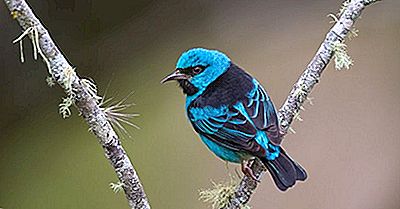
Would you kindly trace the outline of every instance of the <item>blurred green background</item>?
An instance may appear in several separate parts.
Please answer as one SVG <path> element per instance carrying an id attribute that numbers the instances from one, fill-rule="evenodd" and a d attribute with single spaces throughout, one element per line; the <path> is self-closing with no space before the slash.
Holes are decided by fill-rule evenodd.
<path id="1" fill-rule="evenodd" d="M 95 79 L 101 95 L 111 80 L 108 96 L 119 99 L 134 91 L 130 101 L 137 104 L 130 111 L 141 114 L 131 121 L 140 126 L 140 130 L 127 127 L 133 138 L 123 138 L 123 143 L 139 174 L 152 206 L 156 209 L 183 208 L 208 208 L 206 204 L 198 201 L 198 189 L 211 187 L 210 179 L 219 182 L 228 178 L 228 171 L 224 163 L 209 152 L 192 130 L 185 117 L 184 98 L 175 84 L 159 85 L 160 79 L 174 69 L 176 60 L 183 51 L 196 46 L 221 49 L 237 63 L 259 79 L 263 84 L 278 107 L 282 104 L 293 84 L 305 67 L 330 27 L 328 13 L 337 11 L 341 2 L 336 0 L 316 1 L 311 0 L 259 1 L 148 1 L 116 0 L 112 1 L 72 0 L 30 0 L 30 4 L 50 31 L 53 37 L 80 75 Z M 255 208 L 295 209 L 394 209 L 400 207 L 400 142 L 399 132 L 400 110 L 400 40 L 400 0 L 386 0 L 366 9 L 356 26 L 360 32 L 358 37 L 348 42 L 349 52 L 356 63 L 351 70 L 335 71 L 331 63 L 313 93 L 314 106 L 307 105 L 301 115 L 305 122 L 294 122 L 295 134 L 288 135 L 284 144 L 288 153 L 308 170 L 309 179 L 283 194 L 276 189 L 269 176 L 265 176 L 250 204 Z M 25 64 L 19 63 L 19 47 L 10 42 L 22 32 L 2 2 L 0 6 L 0 94 L 2 98 L 0 106 L 0 207 L 6 209 L 40 208 L 45 209 L 95 208 L 100 209 L 129 208 L 122 193 L 114 194 L 107 184 L 118 181 L 96 139 L 76 112 L 64 121 L 58 113 L 58 105 L 63 94 L 59 87 L 48 88 L 45 81 L 47 71 L 43 63 L 32 59 L 30 41 L 25 41 Z M 231 164 L 228 169 L 233 173 L 236 166 Z"/>

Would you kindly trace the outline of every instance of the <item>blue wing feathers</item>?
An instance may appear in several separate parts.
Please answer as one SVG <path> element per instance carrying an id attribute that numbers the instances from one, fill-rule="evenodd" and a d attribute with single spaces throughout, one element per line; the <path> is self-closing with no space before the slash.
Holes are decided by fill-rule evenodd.
<path id="1" fill-rule="evenodd" d="M 242 125 L 246 123 L 248 121 L 244 120 L 233 118 L 233 119 L 228 121 L 229 123 L 237 125 Z"/>
<path id="2" fill-rule="evenodd" d="M 224 131 L 225 131 L 234 137 L 236 136 L 237 137 L 246 138 L 250 137 L 254 137 L 254 134 L 245 133 L 245 132 L 238 130 L 228 128 L 224 127 L 223 130 Z"/>
<path id="3" fill-rule="evenodd" d="M 267 125 L 267 121 L 269 120 L 268 111 L 269 109 L 267 104 L 265 103 L 267 102 L 263 102 L 264 110 L 263 114 L 264 120 L 263 127 L 266 127 Z"/>
<path id="4" fill-rule="evenodd" d="M 279 126 L 276 113 L 275 108 L 273 104 L 268 95 L 262 86 L 253 78 L 254 88 L 247 96 L 247 101 L 244 101 L 246 107 L 246 111 L 251 115 L 251 118 L 257 129 L 265 131 L 268 137 L 273 144 L 280 145 L 281 139 L 279 132 Z"/>
<path id="5" fill-rule="evenodd" d="M 258 115 L 259 106 L 260 102 L 256 100 L 255 104 L 255 108 L 253 109 L 253 113 L 251 117 L 254 118 L 256 118 Z"/>
<path id="6" fill-rule="evenodd" d="M 208 134 L 212 134 L 216 132 L 217 132 L 220 127 L 217 125 L 211 123 L 206 119 L 204 120 L 203 120 L 200 122 L 204 125 L 203 126 L 207 131 L 208 132 L 210 133 Z"/>
<path id="7" fill-rule="evenodd" d="M 238 98 L 230 103 L 221 103 L 217 105 L 213 103 L 206 103 L 211 101 L 215 102 L 216 99 L 209 100 L 207 96 L 216 95 L 212 91 L 208 91 L 192 104 L 188 108 L 188 116 L 195 130 L 201 134 L 206 138 L 223 147 L 238 151 L 246 152 L 255 156 L 264 157 L 271 159 L 275 158 L 279 154 L 279 149 L 275 149 L 278 141 L 278 125 L 276 117 L 275 109 L 266 92 L 260 84 L 255 79 L 248 77 L 252 87 L 248 89 L 247 93 L 242 94 L 242 97 L 235 97 Z M 227 88 L 227 92 L 222 94 L 230 94 Z M 270 141 L 274 142 L 271 145 Z"/>

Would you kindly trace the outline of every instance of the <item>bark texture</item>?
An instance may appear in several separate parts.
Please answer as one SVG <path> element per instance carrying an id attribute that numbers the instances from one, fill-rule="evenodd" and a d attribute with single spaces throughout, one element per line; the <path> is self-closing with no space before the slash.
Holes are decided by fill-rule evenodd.
<path id="1" fill-rule="evenodd" d="M 334 55 L 334 43 L 343 42 L 345 38 L 351 30 L 356 20 L 361 14 L 365 7 L 380 0 L 351 0 L 344 3 L 345 7 L 337 21 L 328 32 L 324 40 L 321 44 L 315 55 L 293 87 L 284 103 L 278 112 L 278 116 L 280 124 L 280 133 L 282 136 L 286 135 L 293 120 L 301 109 L 302 105 L 307 99 L 308 96 L 313 88 L 318 82 L 324 70 Z M 241 181 L 234 195 L 230 200 L 228 205 L 222 209 L 239 209 L 249 201 L 257 186 L 257 182 L 251 178 L 244 176 Z M 251 167 L 256 177 L 264 175 L 266 170 L 263 164 L 257 159 L 252 163 Z"/>
<path id="2" fill-rule="evenodd" d="M 49 33 L 33 12 L 27 3 L 23 0 L 4 0 L 4 1 L 10 12 L 13 19 L 17 20 L 21 27 L 32 40 L 34 44 L 34 50 L 37 50 L 47 65 L 50 74 L 55 82 L 61 86 L 68 95 L 73 95 L 76 106 L 86 121 L 89 126 L 91 131 L 95 134 L 104 150 L 106 158 L 108 159 L 115 171 L 119 179 L 123 184 L 123 188 L 130 207 L 134 209 L 149 209 L 150 206 L 142 185 L 137 174 L 116 133 L 107 119 L 106 115 L 99 105 L 96 96 L 90 90 L 84 80 L 79 77 L 53 41 Z"/>

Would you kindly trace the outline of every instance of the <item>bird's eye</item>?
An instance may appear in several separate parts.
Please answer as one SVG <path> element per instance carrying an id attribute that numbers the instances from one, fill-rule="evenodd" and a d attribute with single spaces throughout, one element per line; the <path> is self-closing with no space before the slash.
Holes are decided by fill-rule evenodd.
<path id="1" fill-rule="evenodd" d="M 193 68 L 193 73 L 196 75 L 202 72 L 203 70 L 203 68 L 198 66 Z"/>

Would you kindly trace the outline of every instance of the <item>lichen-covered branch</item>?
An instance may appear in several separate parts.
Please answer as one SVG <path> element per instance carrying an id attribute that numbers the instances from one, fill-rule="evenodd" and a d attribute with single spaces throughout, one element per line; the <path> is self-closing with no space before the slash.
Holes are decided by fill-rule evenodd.
<path id="1" fill-rule="evenodd" d="M 27 36 L 31 38 L 34 50 L 34 56 L 36 59 L 38 53 L 47 65 L 51 78 L 49 81 L 57 83 L 63 88 L 67 95 L 60 107 L 60 111 L 64 117 L 70 115 L 69 107 L 73 102 L 86 121 L 89 126 L 91 131 L 96 135 L 105 152 L 105 155 L 113 167 L 125 192 L 130 207 L 136 209 L 149 209 L 150 207 L 142 185 L 136 172 L 131 162 L 122 146 L 118 137 L 107 118 L 107 115 L 99 105 L 98 101 L 98 97 L 90 84 L 88 86 L 88 81 L 79 77 L 72 66 L 68 62 L 51 38 L 49 33 L 34 14 L 32 10 L 24 0 L 3 0 L 8 8 L 13 19 L 17 20 L 24 32 L 16 41 L 18 41 Z"/>
<path id="2" fill-rule="evenodd" d="M 340 17 L 336 21 L 332 28 L 330 29 L 321 45 L 303 73 L 295 84 L 286 100 L 278 112 L 278 115 L 280 123 L 280 130 L 282 136 L 286 135 L 294 118 L 297 116 L 307 98 L 314 86 L 318 83 L 322 73 L 334 55 L 337 44 L 342 43 L 347 35 L 352 31 L 355 22 L 365 7 L 380 0 L 346 0 L 343 5 L 344 6 L 340 13 Z M 252 194 L 255 190 L 257 186 L 257 182 L 251 178 L 244 176 L 234 194 L 231 198 L 229 204 L 222 209 L 240 209 L 249 201 Z M 257 177 L 262 175 L 267 171 L 259 160 L 255 160 L 251 166 L 254 173 Z"/>

